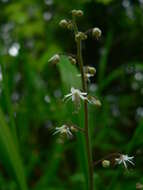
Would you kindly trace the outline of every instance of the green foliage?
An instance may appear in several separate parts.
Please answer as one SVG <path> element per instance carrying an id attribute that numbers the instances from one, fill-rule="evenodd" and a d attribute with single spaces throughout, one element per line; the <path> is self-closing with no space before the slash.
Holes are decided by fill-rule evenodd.
<path id="1" fill-rule="evenodd" d="M 11 173 L 11 170 L 16 179 L 18 184 L 19 184 L 19 189 L 23 190 L 27 190 L 27 187 L 25 178 L 25 174 L 21 159 L 19 153 L 19 152 L 16 145 L 15 144 L 14 136 L 11 133 L 9 127 L 8 127 L 4 118 L 4 116 L 1 110 L 0 111 L 0 146 L 1 157 L 3 161 L 5 166 L 6 166 L 10 173 Z"/>

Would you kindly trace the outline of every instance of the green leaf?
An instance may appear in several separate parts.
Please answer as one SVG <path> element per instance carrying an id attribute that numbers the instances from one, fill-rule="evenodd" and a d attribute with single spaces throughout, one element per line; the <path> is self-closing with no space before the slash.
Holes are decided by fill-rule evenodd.
<path id="1" fill-rule="evenodd" d="M 98 82 L 100 83 L 104 80 L 105 76 L 105 74 L 107 66 L 108 61 L 108 57 L 112 43 L 112 35 L 113 37 L 112 32 L 109 31 L 107 37 L 104 49 L 104 53 L 101 57 L 99 65 L 99 69 L 98 73 L 99 71 L 98 78 Z"/>
<path id="2" fill-rule="evenodd" d="M 58 65 L 61 75 L 61 78 L 64 85 L 64 89 L 68 90 L 73 86 L 75 88 L 80 88 L 81 86 L 81 81 L 79 77 L 77 76 L 79 72 L 78 71 L 76 67 L 70 63 L 67 57 L 63 56 L 62 55 L 60 63 Z"/>
<path id="3" fill-rule="evenodd" d="M 61 73 L 61 78 L 63 85 L 64 91 L 65 89 L 67 94 L 72 86 L 76 88 L 81 88 L 81 79 L 77 76 L 79 73 L 76 67 L 70 63 L 67 57 L 63 56 L 60 63 L 58 64 L 60 73 Z M 78 159 L 77 162 L 81 164 L 79 164 L 80 170 L 84 173 L 84 177 L 85 181 L 84 184 L 83 189 L 87 189 L 87 186 L 88 182 L 87 181 L 88 177 L 87 160 L 86 153 L 85 148 L 86 150 L 85 141 L 85 140 L 82 134 L 78 132 L 77 137 L 77 146 L 76 150 L 77 158 Z M 78 114 L 79 115 L 74 114 L 71 116 L 72 122 L 76 124 L 76 122 L 78 126 L 83 127 L 84 125 L 84 114 L 82 106 Z M 73 111 L 69 105 L 66 105 L 67 109 L 66 112 L 69 111 L 70 111 L 70 116 Z"/>
<path id="4" fill-rule="evenodd" d="M 1 158 L 4 165 L 7 169 L 12 169 L 8 172 L 11 173 L 12 173 L 16 179 L 17 182 L 20 190 L 27 190 L 26 180 L 25 177 L 24 170 L 20 156 L 12 134 L 5 120 L 3 112 L 2 112 L 0 108 L 0 148 Z"/>

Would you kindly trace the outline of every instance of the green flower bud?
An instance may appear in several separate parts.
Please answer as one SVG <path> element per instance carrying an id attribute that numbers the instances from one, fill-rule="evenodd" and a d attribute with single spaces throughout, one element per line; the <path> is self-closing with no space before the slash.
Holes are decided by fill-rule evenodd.
<path id="1" fill-rule="evenodd" d="M 102 162 L 102 166 L 105 168 L 109 167 L 110 165 L 110 161 L 108 160 L 103 160 Z"/>
<path id="2" fill-rule="evenodd" d="M 81 10 L 77 10 L 77 15 L 75 15 L 79 17 L 83 16 L 83 11 Z"/>
<path id="3" fill-rule="evenodd" d="M 93 28 L 92 31 L 92 36 L 96 38 L 97 39 L 99 39 L 101 37 L 102 33 L 100 29 L 98 28 Z"/>
<path id="4" fill-rule="evenodd" d="M 101 100 L 96 100 L 96 101 L 95 105 L 100 107 L 102 105 L 100 101 Z"/>
<path id="5" fill-rule="evenodd" d="M 71 11 L 73 16 L 76 16 L 77 12 L 78 11 L 74 9 L 74 10 Z"/>
<path id="6" fill-rule="evenodd" d="M 99 101 L 96 97 L 88 95 L 88 99 L 90 103 L 96 106 L 99 106 L 100 108 L 101 104 L 100 99 Z"/>
<path id="7" fill-rule="evenodd" d="M 71 64 L 75 65 L 76 63 L 76 59 L 70 56 L 68 58 L 71 63 Z"/>
<path id="8" fill-rule="evenodd" d="M 73 26 L 72 22 L 68 22 L 67 28 L 70 30 L 73 30 Z"/>
<path id="9" fill-rule="evenodd" d="M 78 32 L 75 37 L 75 39 L 76 41 L 81 40 L 86 40 L 87 39 L 87 35 L 82 32 Z"/>
<path id="10" fill-rule="evenodd" d="M 72 10 L 72 15 L 75 16 L 79 17 L 83 16 L 83 11 L 81 10 Z"/>
<path id="11" fill-rule="evenodd" d="M 88 66 L 85 68 L 85 72 L 95 75 L 96 71 L 96 69 L 94 67 Z"/>
<path id="12" fill-rule="evenodd" d="M 68 21 L 64 19 L 60 21 L 59 24 L 61 27 L 66 28 L 68 25 Z"/>
<path id="13" fill-rule="evenodd" d="M 78 129 L 76 127 L 72 126 L 71 125 L 70 130 L 73 132 L 78 132 Z"/>

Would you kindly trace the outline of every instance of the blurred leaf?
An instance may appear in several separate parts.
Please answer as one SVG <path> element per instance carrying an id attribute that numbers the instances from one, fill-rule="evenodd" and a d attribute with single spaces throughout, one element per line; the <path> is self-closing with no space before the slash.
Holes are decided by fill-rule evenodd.
<path id="1" fill-rule="evenodd" d="M 114 0 L 96 0 L 96 2 L 102 3 L 106 5 L 112 2 Z"/>
<path id="2" fill-rule="evenodd" d="M 100 59 L 99 66 L 98 82 L 101 83 L 105 77 L 105 74 L 108 61 L 108 57 L 112 41 L 112 32 L 109 31 L 107 35 L 107 37 L 104 49 L 103 48 L 103 53 Z"/>
<path id="3" fill-rule="evenodd" d="M 64 90 L 65 89 L 69 91 L 72 86 L 75 88 L 80 88 L 81 86 L 81 81 L 79 77 L 77 76 L 79 72 L 78 71 L 76 67 L 70 63 L 67 57 L 63 56 L 62 55 L 60 63 L 58 65 L 61 75 L 62 81 L 64 86 Z"/>
<path id="4" fill-rule="evenodd" d="M 18 152 L 17 147 L 15 144 L 12 133 L 10 131 L 9 127 L 8 127 L 4 118 L 4 116 L 1 110 L 0 111 L 0 149 L 2 161 L 3 161 L 6 168 L 9 169 L 9 166 L 12 170 L 12 174 L 13 173 L 16 179 L 19 186 L 19 189 L 23 190 L 27 190 L 27 186 L 25 177 L 24 170 L 20 156 Z"/>

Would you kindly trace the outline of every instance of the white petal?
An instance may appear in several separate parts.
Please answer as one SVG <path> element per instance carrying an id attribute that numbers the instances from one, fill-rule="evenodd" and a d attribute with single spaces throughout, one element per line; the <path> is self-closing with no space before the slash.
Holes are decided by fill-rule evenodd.
<path id="1" fill-rule="evenodd" d="M 87 95 L 87 93 L 86 92 L 82 92 L 79 94 L 83 95 Z"/>
<path id="2" fill-rule="evenodd" d="M 55 135 L 61 131 L 58 130 L 54 132 L 53 135 Z"/>
<path id="3" fill-rule="evenodd" d="M 123 163 L 126 169 L 127 169 L 127 165 L 125 161 L 123 159 Z"/>
<path id="4" fill-rule="evenodd" d="M 133 165 L 136 165 L 130 160 L 127 161 Z"/>
<path id="5" fill-rule="evenodd" d="M 70 93 L 66 95 L 65 94 L 64 98 L 68 98 L 68 97 L 72 96 L 72 93 Z"/>
<path id="6" fill-rule="evenodd" d="M 73 87 L 71 87 L 71 92 L 74 93 L 75 92 L 75 88 Z"/>
<path id="7" fill-rule="evenodd" d="M 84 100 L 87 99 L 87 98 L 80 94 L 80 96 L 79 94 L 80 98 Z"/>
<path id="8" fill-rule="evenodd" d="M 132 157 L 128 157 L 128 159 L 133 159 L 134 157 L 133 155 Z"/>

